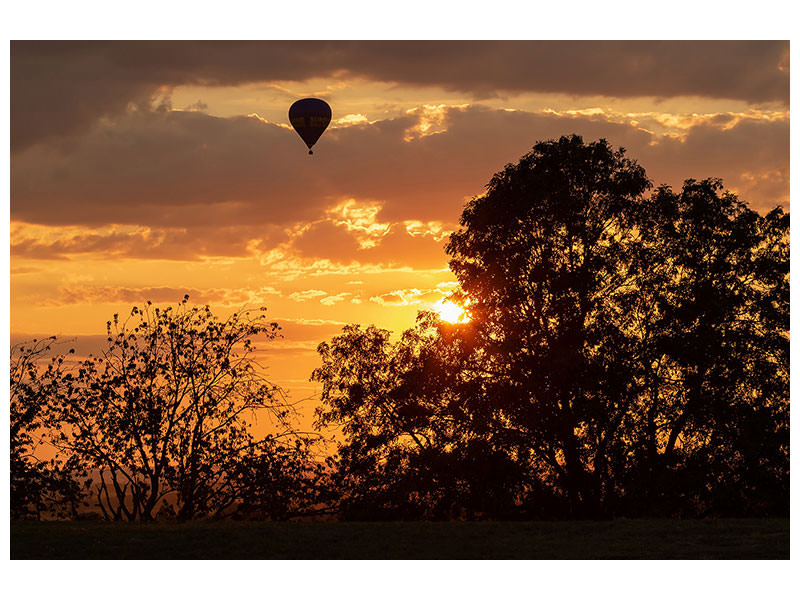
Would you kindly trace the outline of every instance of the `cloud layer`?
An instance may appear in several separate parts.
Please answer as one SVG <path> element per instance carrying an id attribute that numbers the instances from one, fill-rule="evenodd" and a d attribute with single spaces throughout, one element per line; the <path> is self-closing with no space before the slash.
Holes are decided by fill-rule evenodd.
<path id="1" fill-rule="evenodd" d="M 694 119 L 673 135 L 658 135 L 649 130 L 640 115 L 626 119 L 600 112 L 576 114 L 498 110 L 478 106 L 441 108 L 437 134 L 408 136 L 420 123 L 420 113 L 327 131 L 314 157 L 307 157 L 293 131 L 255 117 L 220 118 L 192 111 L 131 112 L 112 123 L 103 123 L 69 141 L 36 146 L 15 154 L 12 164 L 11 218 L 18 222 L 61 228 L 61 234 L 49 237 L 23 227 L 11 233 L 14 255 L 56 259 L 78 254 L 95 253 L 118 256 L 196 260 L 207 256 L 249 256 L 282 248 L 304 257 L 386 264 L 400 257 L 423 268 L 432 267 L 430 256 L 441 256 L 442 239 L 456 224 L 466 199 L 482 192 L 491 175 L 526 152 L 537 141 L 575 132 L 590 140 L 605 138 L 643 164 L 654 183 L 678 186 L 687 178 L 719 177 L 752 206 L 763 211 L 788 201 L 789 122 L 785 119 L 715 115 Z"/>
<path id="2" fill-rule="evenodd" d="M 789 43 L 777 41 L 380 41 L 147 42 L 16 41 L 11 43 L 11 75 L 12 149 L 20 149 L 40 141 L 86 130 L 99 118 L 119 115 L 132 105 L 148 106 L 157 90 L 178 85 L 236 85 L 257 82 L 306 80 L 313 77 L 356 78 L 414 86 L 431 86 L 463 92 L 477 98 L 517 92 L 546 92 L 579 95 L 602 95 L 620 98 L 644 96 L 658 98 L 685 96 L 735 99 L 753 103 L 776 102 L 789 106 Z"/>

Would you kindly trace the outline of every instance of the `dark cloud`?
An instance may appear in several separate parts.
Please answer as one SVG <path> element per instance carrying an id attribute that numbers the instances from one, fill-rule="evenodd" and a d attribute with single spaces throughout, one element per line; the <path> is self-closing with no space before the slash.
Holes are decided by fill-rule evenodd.
<path id="1" fill-rule="evenodd" d="M 727 129 L 721 129 L 710 124 L 696 125 L 689 130 L 684 141 L 664 140 L 658 144 L 641 147 L 629 147 L 629 154 L 642 164 L 656 184 L 668 184 L 678 188 L 685 179 L 722 178 L 726 187 L 735 190 L 741 199 L 757 210 L 765 212 L 781 204 L 785 210 L 789 208 L 789 121 L 770 122 L 750 120 L 744 120 Z"/>
<path id="2" fill-rule="evenodd" d="M 112 223 L 164 228 L 182 228 L 288 224 L 316 219 L 334 202 L 347 197 L 385 202 L 383 217 L 393 222 L 408 219 L 456 221 L 466 197 L 479 193 L 494 172 L 527 151 L 535 141 L 582 129 L 588 138 L 609 137 L 641 146 L 651 141 L 649 135 L 626 126 L 595 120 L 490 110 L 476 107 L 466 110 L 452 109 L 443 116 L 449 131 L 405 142 L 406 132 L 418 123 L 414 115 L 328 131 L 313 158 L 308 157 L 293 131 L 249 117 L 219 118 L 199 113 L 180 112 L 131 114 L 115 125 L 105 124 L 68 143 L 33 147 L 12 160 L 12 219 L 52 225 L 102 225 Z"/>
<path id="3" fill-rule="evenodd" d="M 127 258 L 185 260 L 197 261 L 209 256 L 243 257 L 250 255 L 249 245 L 251 240 L 258 240 L 259 245 L 271 247 L 287 238 L 285 232 L 277 226 L 263 226 L 256 227 L 195 227 L 190 231 L 186 229 L 159 229 L 139 231 L 112 231 L 107 233 L 89 232 L 73 233 L 67 232 L 59 239 L 46 239 L 26 231 L 11 236 L 11 253 L 17 258 L 27 258 L 47 260 L 70 260 L 80 255 L 99 254 L 108 257 L 116 256 Z"/>
<path id="4" fill-rule="evenodd" d="M 789 42 L 771 41 L 402 41 L 125 42 L 16 41 L 11 43 L 11 149 L 22 149 L 38 141 L 86 130 L 99 117 L 120 114 L 132 105 L 147 107 L 158 88 L 182 84 L 229 85 L 280 80 L 303 80 L 313 77 L 356 77 L 415 86 L 434 86 L 464 92 L 477 98 L 512 92 L 544 92 L 584 95 L 672 97 L 685 95 L 744 100 L 751 103 L 778 102 L 789 105 Z"/>
<path id="5" fill-rule="evenodd" d="M 172 112 L 163 114 L 139 113 L 129 115 L 114 125 L 105 124 L 68 143 L 36 146 L 17 156 L 12 165 L 12 201 L 14 217 L 25 221 L 49 224 L 144 224 L 162 228 L 178 222 L 184 226 L 261 223 L 294 221 L 316 215 L 329 189 L 324 178 L 310 176 L 313 167 L 292 131 L 251 118 L 221 119 L 200 113 Z M 297 204 L 284 202 L 288 197 L 297 197 L 299 191 L 307 198 Z"/>
<path id="6" fill-rule="evenodd" d="M 417 122 L 415 115 L 327 131 L 314 157 L 308 157 L 293 131 L 253 118 L 216 118 L 198 112 L 132 113 L 118 123 L 101 125 L 68 143 L 36 146 L 15 155 L 11 169 L 11 218 L 17 221 L 55 226 L 72 225 L 95 227 L 118 224 L 149 228 L 147 232 L 67 235 L 55 241 L 13 236 L 14 255 L 64 257 L 73 253 L 96 252 L 128 256 L 192 259 L 203 256 L 245 256 L 253 247 L 265 252 L 288 240 L 285 229 L 297 223 L 319 221 L 331 207 L 348 198 L 382 205 L 377 220 L 393 227 L 375 248 L 358 249 L 358 235 L 330 222 L 317 225 L 295 241 L 296 250 L 307 256 L 385 262 L 399 256 L 438 255 L 440 244 L 429 238 L 410 238 L 401 224 L 407 220 L 457 222 L 466 198 L 481 193 L 494 172 L 526 153 L 536 141 L 577 133 L 588 141 L 604 138 L 641 163 L 655 183 L 679 186 L 685 178 L 720 177 L 753 207 L 764 210 L 788 201 L 789 120 L 745 119 L 716 123 L 712 118 L 687 129 L 683 140 L 658 136 L 630 124 L 609 121 L 604 115 L 574 116 L 488 109 L 476 106 L 442 111 L 442 132 L 404 141 Z"/>

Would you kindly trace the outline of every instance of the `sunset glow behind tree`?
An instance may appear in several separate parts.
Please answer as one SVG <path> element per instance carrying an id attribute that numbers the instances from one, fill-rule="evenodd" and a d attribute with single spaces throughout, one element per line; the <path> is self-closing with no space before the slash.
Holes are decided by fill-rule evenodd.
<path id="1" fill-rule="evenodd" d="M 11 341 L 52 334 L 73 340 L 80 356 L 96 351 L 109 316 L 146 301 L 172 305 L 189 293 L 191 303 L 209 304 L 218 315 L 265 305 L 285 337 L 260 353 L 271 379 L 297 400 L 319 393 L 319 386 L 307 379 L 319 361 L 314 348 L 349 323 L 373 324 L 397 332 L 412 326 L 418 311 L 432 309 L 451 324 L 468 320 L 461 306 L 445 299 L 458 288 L 443 249 L 468 199 L 483 193 L 490 176 L 543 140 L 574 132 L 589 140 L 604 138 L 636 157 L 656 184 L 679 186 L 684 178 L 722 177 L 727 187 L 758 211 L 789 204 L 788 42 L 395 42 L 129 43 L 13 42 L 12 46 Z M 287 109 L 297 98 L 321 97 L 333 107 L 332 123 L 310 156 L 289 125 Z"/>

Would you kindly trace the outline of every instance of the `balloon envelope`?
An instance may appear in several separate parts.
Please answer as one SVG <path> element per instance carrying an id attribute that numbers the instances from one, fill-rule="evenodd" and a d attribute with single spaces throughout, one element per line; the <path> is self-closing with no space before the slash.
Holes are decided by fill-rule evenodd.
<path id="1" fill-rule="evenodd" d="M 289 119 L 291 124 L 309 148 L 309 154 L 313 153 L 310 150 L 317 141 L 327 127 L 330 122 L 332 114 L 331 108 L 325 101 L 315 98 L 306 98 L 297 101 L 289 108 Z"/>

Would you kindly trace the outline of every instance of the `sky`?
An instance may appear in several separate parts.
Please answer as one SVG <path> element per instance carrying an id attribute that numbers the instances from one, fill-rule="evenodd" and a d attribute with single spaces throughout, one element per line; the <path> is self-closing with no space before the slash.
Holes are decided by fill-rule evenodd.
<path id="1" fill-rule="evenodd" d="M 109 318 L 147 300 L 174 305 L 187 293 L 192 303 L 209 304 L 217 315 L 263 306 L 284 329 L 282 341 L 262 347 L 269 377 L 311 408 L 318 386 L 307 379 L 318 361 L 315 347 L 350 323 L 373 324 L 398 332 L 412 326 L 417 311 L 439 305 L 456 286 L 444 248 L 467 200 L 482 193 L 492 175 L 530 150 L 537 141 L 578 133 L 586 142 L 604 138 L 639 162 L 655 185 L 679 186 L 687 178 L 718 177 L 754 209 L 789 208 L 789 42 L 708 42 L 523 42 L 501 41 L 437 42 L 11 42 L 10 323 L 12 341 L 45 335 L 61 335 L 84 354 L 99 348 Z M 324 99 L 332 106 L 332 123 L 310 155 L 289 124 L 288 107 L 308 95 Z"/>

